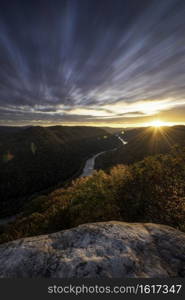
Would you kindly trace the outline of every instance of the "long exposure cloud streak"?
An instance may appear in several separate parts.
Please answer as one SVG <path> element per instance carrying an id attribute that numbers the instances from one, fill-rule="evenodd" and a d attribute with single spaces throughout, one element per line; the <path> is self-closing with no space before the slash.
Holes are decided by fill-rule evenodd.
<path id="1" fill-rule="evenodd" d="M 185 112 L 185 33 L 185 2 L 180 0 L 157 1 L 113 0 L 87 1 L 68 0 L 54 1 L 13 1 L 10 5 L 7 1 L 0 4 L 0 116 L 1 124 L 46 124 L 87 124 L 91 123 L 99 124 L 107 122 L 114 124 L 130 124 L 144 122 L 150 117 L 162 115 L 167 121 L 170 117 L 173 122 L 183 122 L 182 112 Z"/>

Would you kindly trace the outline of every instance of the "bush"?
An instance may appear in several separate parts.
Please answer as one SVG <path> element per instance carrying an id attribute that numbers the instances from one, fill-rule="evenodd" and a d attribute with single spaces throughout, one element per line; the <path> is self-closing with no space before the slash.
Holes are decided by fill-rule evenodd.
<path id="1" fill-rule="evenodd" d="M 183 151 L 175 148 L 170 154 L 147 157 L 143 160 L 133 165 L 127 166 L 119 165 L 111 169 L 109 173 L 102 171 L 96 171 L 90 176 L 78 179 L 72 182 L 71 187 L 56 190 L 47 196 L 42 196 L 32 200 L 32 202 L 25 206 L 24 214 L 13 223 L 6 227 L 4 233 L 0 235 L 0 241 L 3 242 L 26 236 L 48 233 L 63 229 L 69 228 L 83 223 L 100 221 L 119 220 L 131 222 L 152 222 L 170 225 L 185 231 L 185 150 Z"/>

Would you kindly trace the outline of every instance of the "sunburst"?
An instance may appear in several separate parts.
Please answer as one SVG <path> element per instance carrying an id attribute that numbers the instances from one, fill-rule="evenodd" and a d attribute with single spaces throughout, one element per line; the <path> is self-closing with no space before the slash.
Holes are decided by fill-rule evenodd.
<path id="1" fill-rule="evenodd" d="M 159 128 L 163 126 L 167 126 L 167 123 L 160 120 L 155 120 L 151 122 L 150 125 L 151 126 L 157 128 Z"/>

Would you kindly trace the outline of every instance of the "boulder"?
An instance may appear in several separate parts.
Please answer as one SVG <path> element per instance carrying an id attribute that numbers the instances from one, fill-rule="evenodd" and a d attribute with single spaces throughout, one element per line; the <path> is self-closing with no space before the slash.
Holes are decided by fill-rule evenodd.
<path id="1" fill-rule="evenodd" d="M 51 234 L 26 238 L 0 245 L 0 277 L 19 278 L 35 278 L 39 277 L 64 278 L 122 278 L 143 277 L 148 278 L 185 277 L 185 234 L 173 228 L 167 226 L 147 223 L 129 223 L 112 221 L 110 222 L 103 222 L 86 224 L 70 229 Z"/>

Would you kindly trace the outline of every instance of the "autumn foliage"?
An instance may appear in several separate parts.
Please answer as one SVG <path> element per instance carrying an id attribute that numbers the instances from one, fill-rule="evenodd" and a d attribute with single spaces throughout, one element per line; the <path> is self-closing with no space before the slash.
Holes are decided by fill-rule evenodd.
<path id="1" fill-rule="evenodd" d="M 48 195 L 40 196 L 34 199 L 25 206 L 23 213 L 16 221 L 5 228 L 0 236 L 0 241 L 3 242 L 22 237 L 53 232 L 75 226 L 83 223 L 92 222 L 114 220 L 119 220 L 133 222 L 152 222 L 170 225 L 185 232 L 185 151 L 178 148 L 174 148 L 169 154 L 162 154 L 148 157 L 141 161 L 129 166 L 123 165 L 118 165 L 114 167 L 107 173 L 103 171 L 95 171 L 93 175 L 75 180 L 68 188 L 62 189 L 58 189 Z"/>

